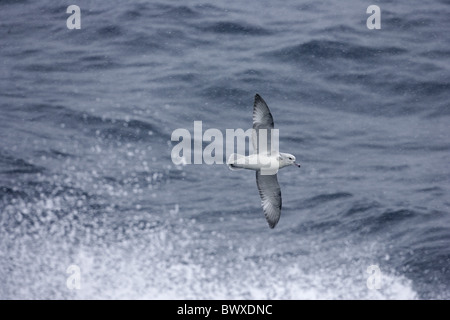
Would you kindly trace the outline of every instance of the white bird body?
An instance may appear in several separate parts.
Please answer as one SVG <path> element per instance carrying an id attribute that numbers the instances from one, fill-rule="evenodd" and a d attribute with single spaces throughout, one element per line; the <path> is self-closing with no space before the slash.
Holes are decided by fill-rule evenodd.
<path id="1" fill-rule="evenodd" d="M 256 171 L 256 181 L 261 199 L 261 203 L 265 216 L 270 228 L 274 228 L 280 219 L 282 202 L 280 187 L 277 180 L 277 174 L 278 170 L 284 167 L 292 165 L 299 167 L 301 166 L 295 162 L 296 157 L 288 153 L 268 152 L 259 152 L 256 141 L 259 141 L 259 130 L 263 129 L 267 134 L 267 130 L 273 129 L 274 125 L 273 118 L 267 105 L 263 99 L 256 93 L 253 110 L 253 131 L 252 140 L 255 153 L 247 156 L 236 154 L 231 154 L 227 162 L 228 167 L 232 170 L 247 169 Z M 267 139 L 267 147 L 263 150 L 272 150 L 270 135 Z"/>
<path id="2" fill-rule="evenodd" d="M 228 166 L 232 170 L 244 169 L 255 170 L 274 168 L 278 169 L 295 164 L 295 158 L 293 155 L 285 153 L 277 153 L 273 155 L 263 154 L 254 154 L 247 156 L 236 154 L 231 154 L 227 162 Z"/>

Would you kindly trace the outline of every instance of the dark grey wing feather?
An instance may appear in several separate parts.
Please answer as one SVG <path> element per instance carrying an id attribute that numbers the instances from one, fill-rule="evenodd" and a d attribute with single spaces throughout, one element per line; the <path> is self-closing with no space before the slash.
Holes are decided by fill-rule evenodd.
<path id="1" fill-rule="evenodd" d="M 270 228 L 274 228 L 278 222 L 280 218 L 282 203 L 281 192 L 279 184 L 277 180 L 277 175 L 261 175 L 259 169 L 256 173 L 256 179 L 259 192 L 261 199 L 261 203 L 265 216 Z"/>
<path id="2" fill-rule="evenodd" d="M 271 151 L 271 131 L 274 127 L 274 123 L 272 115 L 266 103 L 259 94 L 256 94 L 255 97 L 253 111 L 253 135 L 252 140 L 253 146 L 255 153 L 259 153 L 259 144 L 260 138 L 259 140 L 260 134 L 260 129 L 266 129 L 267 143 L 267 151 Z"/>

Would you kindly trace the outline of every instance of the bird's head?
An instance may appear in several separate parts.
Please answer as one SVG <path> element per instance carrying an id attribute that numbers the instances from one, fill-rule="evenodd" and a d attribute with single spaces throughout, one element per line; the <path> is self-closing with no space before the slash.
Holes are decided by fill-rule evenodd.
<path id="1" fill-rule="evenodd" d="M 294 155 L 286 153 L 280 153 L 279 156 L 280 167 L 284 167 L 286 166 L 293 165 L 299 167 L 300 167 L 300 164 L 296 163 L 296 159 Z"/>

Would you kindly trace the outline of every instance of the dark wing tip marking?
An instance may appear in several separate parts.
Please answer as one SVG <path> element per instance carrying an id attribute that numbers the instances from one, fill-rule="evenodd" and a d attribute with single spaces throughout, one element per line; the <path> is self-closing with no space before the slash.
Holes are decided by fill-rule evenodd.
<path id="1" fill-rule="evenodd" d="M 259 94 L 255 94 L 254 105 L 256 107 L 258 103 L 262 103 L 266 105 L 267 106 L 266 102 L 264 100 Z"/>
<path id="2" fill-rule="evenodd" d="M 253 109 L 253 128 L 255 129 L 260 128 L 264 128 L 269 129 L 274 127 L 274 124 L 273 117 L 267 104 L 264 100 L 259 94 L 255 94 L 254 104 Z"/>
<path id="3" fill-rule="evenodd" d="M 257 185 L 261 200 L 261 203 L 266 220 L 268 224 L 271 229 L 275 228 L 280 218 L 282 205 L 281 190 L 278 183 L 276 175 L 261 175 L 258 170 L 256 173 L 256 179 Z"/>
<path id="4" fill-rule="evenodd" d="M 270 220 L 266 219 L 268 223 L 270 228 L 273 230 L 278 223 L 280 218 L 280 215 L 279 215 L 277 220 L 273 221 L 268 221 Z M 282 205 L 281 190 L 279 190 L 278 194 L 280 203 L 279 204 L 278 209 L 280 212 L 281 214 Z"/>

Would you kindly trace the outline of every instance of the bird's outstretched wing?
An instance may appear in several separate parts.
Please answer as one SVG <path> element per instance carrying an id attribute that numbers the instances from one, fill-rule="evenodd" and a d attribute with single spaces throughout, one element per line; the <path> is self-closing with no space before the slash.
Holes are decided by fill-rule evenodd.
<path id="1" fill-rule="evenodd" d="M 259 169 L 256 173 L 256 180 L 259 192 L 261 199 L 261 203 L 265 216 L 270 228 L 274 228 L 278 222 L 280 218 L 282 203 L 281 192 L 279 184 L 277 180 L 277 175 L 261 175 Z"/>
<path id="2" fill-rule="evenodd" d="M 260 129 L 265 129 L 266 134 L 267 138 L 267 147 L 266 151 L 271 152 L 271 131 L 274 127 L 274 123 L 272 115 L 266 103 L 259 94 L 256 94 L 255 97 L 253 111 L 253 129 L 252 138 L 253 148 L 255 153 L 259 153 L 260 131 Z"/>

